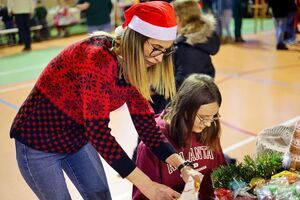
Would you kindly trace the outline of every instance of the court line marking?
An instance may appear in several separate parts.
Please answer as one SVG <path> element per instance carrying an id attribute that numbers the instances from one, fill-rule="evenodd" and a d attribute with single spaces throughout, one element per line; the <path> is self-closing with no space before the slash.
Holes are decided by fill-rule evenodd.
<path id="1" fill-rule="evenodd" d="M 270 80 L 252 77 L 244 77 L 247 75 L 265 71 L 280 69 L 295 68 L 299 68 L 299 65 L 296 65 L 292 64 L 294 65 L 282 66 L 281 66 L 270 68 L 250 69 L 252 70 L 245 71 L 238 73 L 226 73 L 218 72 L 218 73 L 226 75 L 228 77 L 225 77 L 216 82 L 219 84 L 225 82 L 234 78 L 246 79 L 247 80 L 252 80 L 256 82 L 263 83 L 263 84 L 276 85 L 292 87 L 299 88 L 300 86 L 300 84 L 296 83 L 290 83 L 279 81 Z M 31 71 L 26 69 L 17 70 L 13 70 L 9 72 L 0 72 L 0 76 L 8 75 L 9 74 L 13 73 L 12 71 L 20 72 L 29 71 Z M 4 89 L 0 90 L 0 94 L 1 93 L 7 92 L 6 91 L 5 87 Z M 30 68 L 33 69 L 42 69 L 45 67 L 38 67 L 36 68 Z M 8 89 L 8 91 L 11 91 L 15 89 L 13 89 Z M 18 87 L 23 88 L 22 84 Z M 20 89 L 16 86 L 13 86 L 17 89 Z M 47 64 L 43 65 L 46 66 L 46 65 Z"/>
<path id="2" fill-rule="evenodd" d="M 18 110 L 19 108 L 19 106 L 17 106 L 6 101 L 0 98 L 0 103 L 1 103 L 15 110 Z"/>
<path id="3" fill-rule="evenodd" d="M 12 91 L 22 89 L 29 87 L 31 87 L 36 83 L 34 82 L 29 82 L 31 83 L 27 83 L 14 86 L 1 89 L 0 88 L 0 93 L 3 93 Z"/>
<path id="4" fill-rule="evenodd" d="M 273 70 L 277 70 L 291 68 L 298 68 L 300 67 L 299 64 L 293 64 L 291 65 L 279 66 L 275 67 L 271 67 L 255 69 L 251 69 L 247 71 L 248 70 L 244 71 L 243 71 L 239 73 L 233 73 L 233 74 L 223 78 L 216 82 L 219 84 L 227 81 L 232 80 L 232 78 L 237 77 L 241 77 L 246 75 L 253 74 L 266 71 Z"/>
<path id="5" fill-rule="evenodd" d="M 225 76 L 227 76 L 226 77 L 218 82 L 218 83 L 226 81 L 223 79 L 230 78 L 237 78 L 237 79 L 253 81 L 259 83 L 267 85 L 271 85 L 287 87 L 292 88 L 298 89 L 300 88 L 300 84 L 298 83 L 291 83 L 280 81 L 271 80 L 255 77 L 251 77 L 243 75 L 238 74 L 226 73 L 219 72 L 217 73 Z"/>
<path id="6" fill-rule="evenodd" d="M 235 130 L 242 133 L 253 136 L 257 136 L 257 134 L 250 131 L 248 131 L 239 127 L 233 125 L 229 123 L 222 120 L 219 121 L 226 126 Z"/>
<path id="7" fill-rule="evenodd" d="M 300 88 L 300 84 L 298 83 L 292 83 L 277 81 L 270 80 L 252 77 L 247 77 L 243 76 L 248 74 L 246 74 L 236 73 L 238 74 L 223 73 L 228 77 L 223 78 L 216 82 L 219 84 L 234 78 L 237 78 L 245 80 L 250 80 L 256 82 L 258 82 L 264 84 L 282 86 L 292 88 L 296 88 L 296 89 Z M 0 93 L 3 93 L 12 91 L 25 88 L 30 86 L 34 84 L 36 82 L 32 81 L 34 82 L 24 84 L 20 84 L 16 86 L 9 87 L 1 89 L 0 88 Z M 221 71 L 220 74 L 222 74 L 222 73 Z M 263 70 L 261 71 L 266 71 L 264 70 Z"/>
<path id="8" fill-rule="evenodd" d="M 38 65 L 31 67 L 26 67 L 19 69 L 12 70 L 3 72 L 0 72 L 0 77 L 3 76 L 18 73 L 29 71 L 32 71 L 38 69 L 43 69 L 47 64 L 47 63 L 45 64 Z"/>
<path id="9" fill-rule="evenodd" d="M 224 153 L 228 153 L 241 147 L 256 140 L 256 137 L 252 136 L 248 138 L 232 145 L 228 147 L 223 150 Z"/>

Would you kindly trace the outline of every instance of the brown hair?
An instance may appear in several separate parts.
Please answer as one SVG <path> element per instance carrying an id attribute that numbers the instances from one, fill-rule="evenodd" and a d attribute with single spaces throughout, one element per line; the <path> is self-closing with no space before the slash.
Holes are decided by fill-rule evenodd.
<path id="1" fill-rule="evenodd" d="M 189 143 L 190 139 L 192 135 L 192 130 L 197 112 L 199 108 L 203 105 L 215 102 L 217 102 L 220 107 L 222 100 L 220 92 L 217 86 L 214 82 L 213 78 L 206 75 L 196 74 L 192 74 L 184 81 L 171 103 L 170 103 L 166 114 L 162 117 L 169 125 L 169 137 L 180 147 L 186 147 Z M 220 136 L 220 123 L 218 119 L 212 123 L 210 127 L 206 127 L 202 132 L 203 133 L 197 135 L 197 140 L 202 142 L 213 149 L 219 150 L 218 147 L 218 143 Z"/>

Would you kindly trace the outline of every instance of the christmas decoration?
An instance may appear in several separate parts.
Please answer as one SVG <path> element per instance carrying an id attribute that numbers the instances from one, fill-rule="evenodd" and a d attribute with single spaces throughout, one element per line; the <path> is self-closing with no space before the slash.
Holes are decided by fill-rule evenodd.
<path id="1" fill-rule="evenodd" d="M 264 153 L 253 159 L 249 156 L 245 156 L 242 162 L 238 164 L 232 164 L 225 166 L 221 166 L 215 170 L 213 172 L 211 176 L 213 184 L 216 189 L 215 191 L 216 197 L 218 193 L 218 199 L 222 199 L 222 192 L 226 191 L 226 189 L 230 189 L 231 193 L 231 198 L 236 199 L 256 199 L 252 189 L 257 186 L 263 188 L 257 192 L 260 196 L 264 196 L 268 197 L 268 195 L 274 196 L 274 192 L 272 189 L 276 188 L 273 184 L 268 188 L 261 187 L 266 184 L 266 180 L 270 179 L 272 175 L 273 175 L 283 170 L 282 165 L 282 155 L 278 153 Z M 297 180 L 293 177 L 291 177 L 292 180 Z M 290 193 L 292 197 L 295 193 Z M 230 195 L 226 193 L 227 197 Z M 225 200 L 230 198 L 226 197 Z"/>
<path id="2" fill-rule="evenodd" d="M 231 200 L 233 199 L 231 190 L 224 188 L 219 188 L 217 189 L 216 189 L 214 193 L 216 197 L 216 200 Z"/>
<path id="3" fill-rule="evenodd" d="M 258 178 L 269 179 L 274 174 L 282 170 L 282 155 L 278 153 L 265 153 L 260 155 L 255 159 L 253 159 L 249 156 L 245 156 L 242 162 L 237 165 L 232 164 L 225 166 L 221 166 L 215 170 L 212 174 L 212 178 L 213 182 L 215 188 L 231 188 L 229 183 L 235 179 L 245 181 L 243 182 L 249 183 L 252 178 Z"/>
<path id="4" fill-rule="evenodd" d="M 254 177 L 256 178 L 252 178 L 249 184 L 251 188 L 252 186 L 253 188 L 259 185 L 261 185 L 265 183 L 267 181 L 265 179 L 261 178 L 260 178 Z"/>
<path id="5" fill-rule="evenodd" d="M 265 153 L 267 154 L 262 154 L 255 159 L 255 162 L 257 167 L 258 177 L 261 177 L 265 179 L 269 179 L 271 176 L 277 172 L 278 172 L 283 169 L 282 166 L 282 155 L 278 153 Z"/>
<path id="6" fill-rule="evenodd" d="M 257 166 L 254 160 L 248 155 L 244 157 L 243 162 L 238 165 L 239 171 L 239 173 L 244 181 L 248 183 L 250 182 L 252 178 L 257 177 L 261 177 L 258 175 Z"/>
<path id="7" fill-rule="evenodd" d="M 230 188 L 229 182 L 233 180 L 233 178 L 239 179 L 240 178 L 239 171 L 240 170 L 238 166 L 234 164 L 230 164 L 226 166 L 221 166 L 214 171 L 211 176 L 212 176 L 213 184 L 215 188 Z"/>
<path id="8" fill-rule="evenodd" d="M 285 176 L 281 176 L 281 177 L 273 179 L 272 179 L 267 183 L 266 184 L 259 187 L 255 188 L 254 192 L 259 200 L 271 199 L 280 200 L 278 199 L 295 200 L 300 200 L 300 183 L 299 181 L 295 183 L 291 184 L 290 185 L 288 180 Z"/>

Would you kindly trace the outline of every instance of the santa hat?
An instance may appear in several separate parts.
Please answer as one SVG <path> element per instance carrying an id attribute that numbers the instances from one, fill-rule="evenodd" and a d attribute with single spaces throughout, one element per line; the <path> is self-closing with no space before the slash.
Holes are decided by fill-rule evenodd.
<path id="1" fill-rule="evenodd" d="M 151 38 L 167 41 L 176 39 L 177 27 L 175 13 L 173 7 L 169 3 L 161 1 L 150 1 L 152 2 L 139 3 L 132 6 L 127 10 L 126 10 L 124 14 L 125 20 L 122 26 L 117 27 L 115 31 L 116 35 L 120 35 L 123 33 L 127 26 L 133 30 L 141 34 Z"/>

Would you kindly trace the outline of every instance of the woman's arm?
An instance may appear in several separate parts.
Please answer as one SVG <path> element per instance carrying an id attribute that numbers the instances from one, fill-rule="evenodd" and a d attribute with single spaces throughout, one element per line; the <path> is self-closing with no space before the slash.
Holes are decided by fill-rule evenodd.
<path id="1" fill-rule="evenodd" d="M 157 158 L 143 142 L 141 142 L 138 146 L 137 151 L 136 166 L 143 172 L 147 175 L 148 175 L 151 180 L 156 182 L 158 183 L 162 183 L 162 179 L 161 166 L 163 162 Z M 132 199 L 134 200 L 138 200 L 145 199 L 145 197 L 142 193 L 138 188 L 134 186 L 133 188 L 132 195 Z"/>
<path id="2" fill-rule="evenodd" d="M 139 94 L 137 90 L 131 93 L 132 97 L 127 100 L 127 103 L 130 114 L 138 134 L 140 138 L 151 151 L 161 160 L 166 162 L 176 168 L 185 163 L 185 160 L 177 153 L 175 149 L 165 137 L 156 123 L 153 111 L 152 111 L 150 106 L 146 99 L 145 99 Z M 188 166 L 184 165 L 181 171 L 181 175 L 184 181 L 187 182 L 189 176 L 193 176 L 194 179 L 201 182 L 203 175 L 197 171 Z"/>

